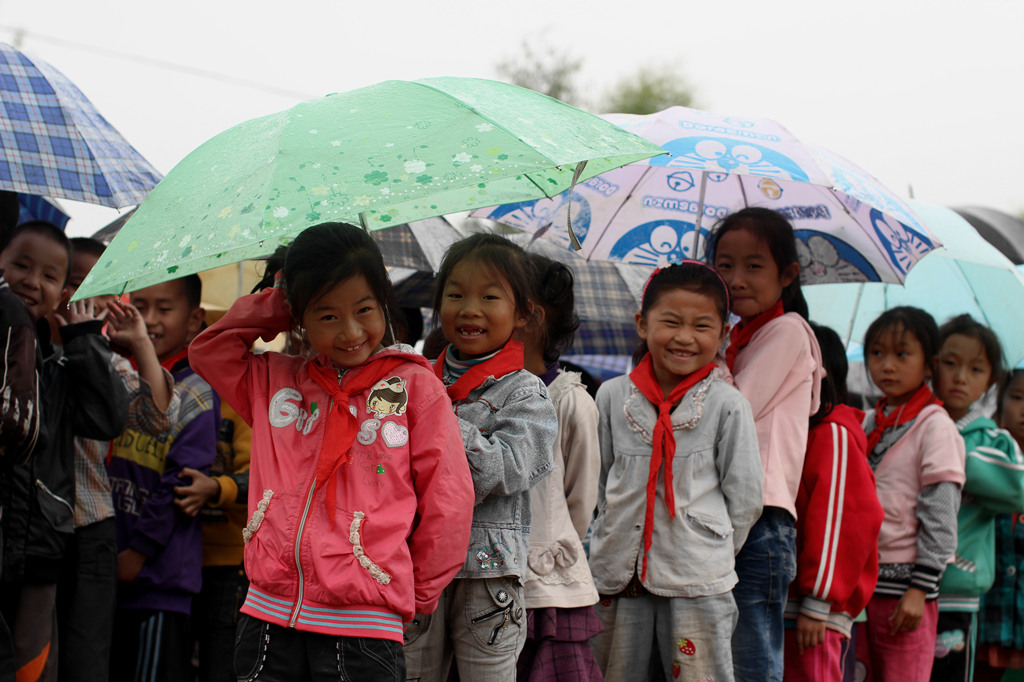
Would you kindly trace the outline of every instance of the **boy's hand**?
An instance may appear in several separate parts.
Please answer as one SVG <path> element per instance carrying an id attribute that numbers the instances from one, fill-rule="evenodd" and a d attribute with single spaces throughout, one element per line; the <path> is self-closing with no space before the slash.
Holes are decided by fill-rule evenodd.
<path id="1" fill-rule="evenodd" d="M 798 654 L 802 655 L 806 651 L 814 647 L 824 643 L 826 631 L 826 622 L 814 619 L 800 613 L 797 619 L 796 629 Z"/>
<path id="2" fill-rule="evenodd" d="M 66 310 L 61 313 L 57 313 L 55 316 L 61 326 L 65 326 L 90 321 L 102 320 L 106 317 L 108 312 L 106 306 L 102 303 L 93 298 L 82 300 L 69 302 Z"/>
<path id="3" fill-rule="evenodd" d="M 919 589 L 910 587 L 900 599 L 893 613 L 889 619 L 891 623 L 890 634 L 897 634 L 903 632 L 911 632 L 917 629 L 920 625 L 923 614 L 926 598 L 926 593 Z"/>
<path id="4" fill-rule="evenodd" d="M 115 300 L 108 305 L 108 335 L 111 342 L 128 350 L 135 354 L 140 347 L 145 344 L 151 344 L 145 322 L 139 312 L 134 306 Z"/>
<path id="5" fill-rule="evenodd" d="M 203 507 L 210 501 L 219 498 L 221 491 L 219 482 L 197 470 L 185 467 L 178 478 L 191 478 L 191 483 L 186 486 L 176 486 L 173 491 L 177 497 L 174 502 L 178 509 L 189 516 L 195 517 Z"/>
<path id="6" fill-rule="evenodd" d="M 129 548 L 119 553 L 117 559 L 117 573 L 118 581 L 122 583 L 131 583 L 135 581 L 145 562 L 146 556 L 136 550 Z"/>

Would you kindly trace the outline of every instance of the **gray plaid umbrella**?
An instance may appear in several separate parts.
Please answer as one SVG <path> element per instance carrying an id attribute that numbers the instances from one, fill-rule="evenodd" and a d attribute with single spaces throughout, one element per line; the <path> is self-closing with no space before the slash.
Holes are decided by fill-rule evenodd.
<path id="1" fill-rule="evenodd" d="M 600 261 L 589 261 L 562 247 L 521 232 L 498 226 L 488 221 L 468 220 L 457 227 L 443 218 L 434 218 L 371 233 L 382 252 L 386 264 L 394 268 L 391 273 L 399 303 L 403 306 L 429 308 L 432 304 L 434 276 L 449 245 L 474 231 L 487 230 L 499 231 L 528 250 L 562 262 L 572 269 L 575 278 L 576 310 L 581 322 L 571 353 L 575 355 L 631 355 L 637 344 L 634 317 L 639 308 L 642 289 L 653 268 L 646 266 Z"/>
<path id="2" fill-rule="evenodd" d="M 0 42 L 0 188 L 28 194 L 56 197 L 116 207 L 138 204 L 161 179 L 159 172 L 146 161 L 95 108 L 76 86 L 58 71 L 43 61 L 31 59 L 9 45 Z"/>

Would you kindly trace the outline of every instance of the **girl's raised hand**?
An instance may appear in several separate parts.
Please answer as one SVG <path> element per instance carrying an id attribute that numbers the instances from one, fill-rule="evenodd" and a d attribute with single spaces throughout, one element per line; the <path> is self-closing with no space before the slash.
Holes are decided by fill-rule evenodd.
<path id="1" fill-rule="evenodd" d="M 133 351 L 141 344 L 148 342 L 149 338 L 145 323 L 142 316 L 136 308 L 130 304 L 126 304 L 113 299 L 108 305 L 109 317 L 108 335 L 112 343 Z"/>
<path id="2" fill-rule="evenodd" d="M 81 300 L 68 303 L 67 308 L 63 313 L 58 313 L 55 315 L 61 327 L 62 326 L 92 321 L 102 320 L 107 317 L 108 311 L 101 299 L 89 298 L 90 299 Z"/>

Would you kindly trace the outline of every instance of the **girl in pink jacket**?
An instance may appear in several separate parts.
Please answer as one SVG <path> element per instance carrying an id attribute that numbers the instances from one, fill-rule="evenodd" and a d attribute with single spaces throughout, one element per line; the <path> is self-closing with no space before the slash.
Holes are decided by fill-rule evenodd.
<path id="1" fill-rule="evenodd" d="M 736 680 L 783 680 L 783 616 L 789 585 L 796 573 L 795 504 L 805 456 L 809 418 L 819 407 L 820 382 L 824 372 L 818 345 L 807 320 L 807 305 L 799 286 L 800 269 L 792 225 L 778 212 L 762 208 L 747 208 L 727 216 L 715 230 L 709 250 L 712 262 L 729 286 L 732 313 L 740 320 L 731 330 L 726 359 L 737 387 L 752 406 L 764 474 L 763 511 L 735 561 L 739 581 L 733 592 L 740 614 L 732 642 Z"/>
<path id="2" fill-rule="evenodd" d="M 223 318 L 194 341 L 189 351 L 193 366 L 253 428 L 245 567 L 251 581 L 236 639 L 235 670 L 239 679 L 320 679 L 328 672 L 343 679 L 406 680 L 402 624 L 435 609 L 440 594 L 462 565 L 468 544 L 474 493 L 459 429 L 444 388 L 427 361 L 406 346 L 382 346 L 393 341 L 388 312 L 396 309 L 381 254 L 368 234 L 350 225 L 329 222 L 301 232 L 288 251 L 279 285 L 238 300 Z M 253 354 L 249 348 L 258 337 L 269 341 L 298 322 L 316 356 L 311 359 L 274 353 Z"/>

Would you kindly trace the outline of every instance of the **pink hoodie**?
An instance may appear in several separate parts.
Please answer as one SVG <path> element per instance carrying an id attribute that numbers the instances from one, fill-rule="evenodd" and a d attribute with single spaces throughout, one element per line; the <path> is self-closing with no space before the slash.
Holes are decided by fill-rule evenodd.
<path id="1" fill-rule="evenodd" d="M 737 355 L 732 372 L 735 385 L 749 402 L 753 412 L 764 474 L 764 505 L 786 509 L 796 518 L 795 502 L 801 478 L 807 443 L 809 418 L 819 407 L 820 382 L 824 372 L 820 351 L 812 330 L 806 321 L 796 313 L 787 313 L 766 324 Z"/>
<path id="2" fill-rule="evenodd" d="M 271 339 L 291 324 L 281 290 L 274 289 L 239 299 L 225 316 L 191 343 L 190 358 L 194 368 L 253 427 L 245 566 L 252 584 L 241 612 L 271 623 L 322 634 L 403 640 L 403 620 L 434 611 L 440 594 L 462 566 L 467 551 L 474 500 L 472 481 L 459 427 L 446 392 L 423 357 L 386 349 L 350 372 L 381 371 L 375 359 L 390 356 L 408 360 L 367 391 L 350 396 L 348 407 L 362 428 L 350 450 L 353 459 L 336 473 L 337 506 L 332 529 L 325 506 L 325 488 L 315 489 L 313 480 L 323 441 L 331 398 L 309 375 L 307 362 L 330 363 L 323 355 L 311 360 L 271 352 L 255 355 L 248 349 L 257 338 Z"/>

